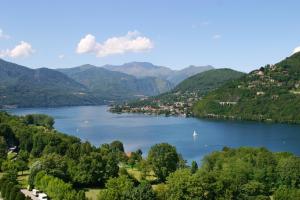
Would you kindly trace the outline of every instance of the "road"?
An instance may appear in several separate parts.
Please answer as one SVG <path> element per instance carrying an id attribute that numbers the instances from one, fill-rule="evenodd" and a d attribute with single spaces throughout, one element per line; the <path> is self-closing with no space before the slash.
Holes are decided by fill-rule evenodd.
<path id="1" fill-rule="evenodd" d="M 33 200 L 39 200 L 37 196 L 36 198 L 32 193 L 32 192 L 26 189 L 21 189 L 21 191 L 24 195 L 29 197 Z"/>

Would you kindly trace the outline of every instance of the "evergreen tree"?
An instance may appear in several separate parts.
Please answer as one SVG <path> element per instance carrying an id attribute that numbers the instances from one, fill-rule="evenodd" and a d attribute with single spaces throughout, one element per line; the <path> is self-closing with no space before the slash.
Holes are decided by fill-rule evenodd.
<path id="1" fill-rule="evenodd" d="M 198 170 L 198 165 L 196 161 L 192 161 L 191 168 L 191 173 L 195 174 L 194 173 Z"/>

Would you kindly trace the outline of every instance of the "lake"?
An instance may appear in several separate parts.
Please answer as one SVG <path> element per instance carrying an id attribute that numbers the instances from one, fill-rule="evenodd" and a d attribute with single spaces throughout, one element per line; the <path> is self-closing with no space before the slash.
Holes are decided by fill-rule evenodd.
<path id="1" fill-rule="evenodd" d="M 107 111 L 108 106 L 79 106 L 77 107 L 43 108 L 22 108 L 8 110 L 9 114 L 24 115 L 32 113 L 40 113 L 49 115 L 55 118 L 55 128 L 61 132 L 76 136 L 91 143 L 96 146 L 105 143 L 109 143 L 115 140 L 119 140 L 123 142 L 126 151 L 134 151 L 139 148 L 146 153 L 152 145 L 157 143 L 166 142 L 176 146 L 178 152 L 182 154 L 184 158 L 189 161 L 195 160 L 198 162 L 207 154 L 216 150 L 221 150 L 224 146 L 235 147 L 244 146 L 261 147 L 265 147 L 273 151 L 287 151 L 300 155 L 300 125 L 276 124 L 269 124 L 250 122 L 212 121 L 192 118 L 174 117 L 155 116 L 139 114 L 114 114 Z M 193 135 L 194 129 L 198 134 L 195 138 Z"/>

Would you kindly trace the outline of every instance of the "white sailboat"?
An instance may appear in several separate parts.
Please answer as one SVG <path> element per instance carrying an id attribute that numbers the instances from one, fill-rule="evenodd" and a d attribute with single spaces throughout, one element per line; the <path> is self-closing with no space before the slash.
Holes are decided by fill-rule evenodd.
<path id="1" fill-rule="evenodd" d="M 198 136 L 197 132 L 194 130 L 193 134 L 193 138 L 194 137 Z"/>

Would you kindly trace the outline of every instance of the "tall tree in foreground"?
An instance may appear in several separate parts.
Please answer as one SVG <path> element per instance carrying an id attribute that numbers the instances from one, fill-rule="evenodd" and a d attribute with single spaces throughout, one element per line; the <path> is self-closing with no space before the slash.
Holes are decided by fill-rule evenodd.
<path id="1" fill-rule="evenodd" d="M 172 172 L 173 172 L 177 169 L 179 160 L 179 156 L 177 152 L 175 147 L 169 144 L 165 143 L 160 143 L 162 144 L 157 144 L 151 147 L 151 148 L 148 155 L 148 160 L 152 167 L 155 174 L 158 178 L 161 181 L 165 181 L 167 176 Z"/>

